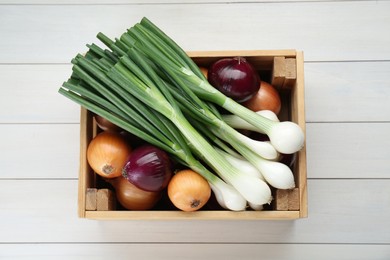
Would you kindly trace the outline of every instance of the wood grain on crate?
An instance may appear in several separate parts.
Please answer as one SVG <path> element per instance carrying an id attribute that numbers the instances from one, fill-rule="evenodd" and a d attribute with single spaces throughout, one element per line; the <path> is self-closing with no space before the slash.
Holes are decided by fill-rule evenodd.
<path id="1" fill-rule="evenodd" d="M 106 189 L 98 189 L 97 192 L 97 196 L 96 198 L 97 202 L 97 206 L 96 210 L 99 211 L 111 211 L 115 210 L 116 206 L 116 198 L 114 192 L 110 189 L 104 188 Z"/>
<path id="2" fill-rule="evenodd" d="M 88 188 L 86 189 L 85 198 L 85 210 L 89 211 L 92 210 L 94 211 L 97 210 L 97 193 L 98 189 L 96 188 Z"/>
<path id="3" fill-rule="evenodd" d="M 286 64 L 285 57 L 283 56 L 278 56 L 273 58 L 273 67 L 272 72 L 271 79 L 270 83 L 275 87 L 278 89 L 281 89 L 284 83 L 286 75 Z"/>
<path id="4" fill-rule="evenodd" d="M 250 211 L 243 212 L 207 211 L 192 213 L 187 213 L 171 211 L 154 211 L 151 213 L 147 211 L 86 211 L 86 196 L 88 188 L 98 188 L 93 180 L 95 175 L 87 165 L 86 152 L 87 146 L 96 132 L 96 124 L 93 124 L 92 114 L 81 108 L 80 125 L 81 137 L 80 144 L 80 153 L 79 194 L 78 205 L 79 216 L 83 218 L 104 219 L 161 219 L 177 220 L 182 219 L 244 219 L 294 219 L 307 217 L 306 160 L 306 147 L 303 147 L 297 154 L 296 162 L 293 169 L 297 188 L 298 200 L 296 204 L 291 206 L 291 208 L 287 207 L 287 211 L 278 210 Z M 193 58 L 196 63 L 206 67 L 213 63 L 215 60 L 226 57 L 244 56 L 258 71 L 267 70 L 272 71 L 275 56 L 280 56 L 292 58 L 296 61 L 296 73 L 297 77 L 292 87 L 286 90 L 290 92 L 288 103 L 291 107 L 285 106 L 287 116 L 291 113 L 291 120 L 295 122 L 305 131 L 304 97 L 303 64 L 303 55 L 302 51 L 288 50 L 255 50 L 251 51 L 220 51 L 188 52 L 189 56 Z M 290 198 L 285 197 L 287 205 Z M 278 204 L 284 199 L 279 197 Z"/>

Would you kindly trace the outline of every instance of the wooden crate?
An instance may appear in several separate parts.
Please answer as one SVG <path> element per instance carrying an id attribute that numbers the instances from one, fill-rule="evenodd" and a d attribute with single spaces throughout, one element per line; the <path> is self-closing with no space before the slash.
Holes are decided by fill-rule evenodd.
<path id="1" fill-rule="evenodd" d="M 81 111 L 80 138 L 80 164 L 78 198 L 78 213 L 80 218 L 113 220 L 117 219 L 140 220 L 214 220 L 227 220 L 296 219 L 307 217 L 307 202 L 306 151 L 305 147 L 296 154 L 296 159 L 293 168 L 297 189 L 287 192 L 273 189 L 274 201 L 269 209 L 261 211 L 254 211 L 250 210 L 239 212 L 224 210 L 208 210 L 204 209 L 194 212 L 185 212 L 169 209 L 141 211 L 117 210 L 97 210 L 87 210 L 86 205 L 92 203 L 86 199 L 87 189 L 90 193 L 91 188 L 97 190 L 98 178 L 88 165 L 86 157 L 86 151 L 89 143 L 96 134 L 98 130 L 91 113 L 82 107 Z M 269 82 L 273 80 L 277 82 L 283 103 L 282 110 L 279 116 L 281 120 L 290 120 L 299 124 L 305 133 L 304 88 L 304 61 L 302 52 L 293 50 L 272 50 L 256 51 L 223 51 L 189 52 L 189 56 L 200 66 L 207 66 L 218 59 L 225 57 L 243 56 L 258 70 L 263 80 Z M 286 67 L 282 64 L 284 60 L 288 60 Z"/>

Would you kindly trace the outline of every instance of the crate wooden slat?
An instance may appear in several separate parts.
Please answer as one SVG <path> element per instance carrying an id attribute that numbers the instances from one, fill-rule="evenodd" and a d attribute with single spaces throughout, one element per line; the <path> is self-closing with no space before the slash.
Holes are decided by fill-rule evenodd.
<path id="1" fill-rule="evenodd" d="M 293 210 L 277 210 L 269 209 L 261 211 L 249 211 L 236 212 L 225 210 L 202 210 L 195 212 L 182 212 L 178 210 L 165 210 L 131 211 L 126 210 L 90 211 L 86 211 L 86 192 L 88 188 L 96 188 L 96 176 L 88 165 L 86 158 L 86 152 L 88 144 L 96 134 L 97 130 L 96 124 L 91 113 L 83 108 L 81 108 L 80 127 L 80 163 L 78 205 L 79 217 L 91 219 L 112 220 L 192 220 L 222 220 L 226 219 L 233 220 L 296 219 L 307 217 L 307 189 L 306 185 L 307 181 L 306 166 L 306 148 L 301 149 L 296 156 L 296 161 L 293 167 L 294 175 L 299 195 L 299 203 L 294 203 L 299 205 L 299 209 Z M 199 66 L 208 67 L 212 62 L 225 57 L 243 56 L 260 72 L 267 76 L 263 79 L 268 81 L 271 79 L 274 57 L 282 57 L 296 59 L 296 79 L 292 84 L 291 88 L 283 90 L 283 100 L 288 101 L 284 105 L 284 111 L 280 111 L 283 117 L 296 123 L 305 131 L 304 81 L 303 52 L 292 50 L 257 50 L 247 51 L 210 51 L 188 52 L 188 54 Z"/>
<path id="2" fill-rule="evenodd" d="M 274 57 L 273 64 L 271 81 L 270 82 L 275 88 L 280 89 L 281 89 L 284 84 L 285 79 L 286 75 L 286 58 L 283 56 L 276 56 L 278 57 Z"/>
<path id="3" fill-rule="evenodd" d="M 202 210 L 194 212 L 172 211 L 157 211 L 150 210 L 146 211 L 86 211 L 86 218 L 101 220 L 129 220 L 127 219 L 136 220 L 261 220 L 288 220 L 301 218 L 299 211 L 273 211 L 269 210 L 265 211 L 242 211 L 238 212 L 228 211 L 202 211 Z"/>

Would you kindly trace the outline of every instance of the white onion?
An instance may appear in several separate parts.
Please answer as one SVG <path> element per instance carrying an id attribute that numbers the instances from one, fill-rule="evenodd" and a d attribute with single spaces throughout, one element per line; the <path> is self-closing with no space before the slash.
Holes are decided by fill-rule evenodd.
<path id="1" fill-rule="evenodd" d="M 249 207 L 254 210 L 256 211 L 260 211 L 264 209 L 264 206 L 262 205 L 258 205 L 248 202 Z"/>
<path id="2" fill-rule="evenodd" d="M 217 148 L 216 149 L 221 155 L 225 157 L 225 159 L 229 162 L 240 171 L 240 174 L 244 174 L 252 176 L 265 180 L 260 171 L 251 163 L 244 158 L 243 157 L 239 158 L 223 151 Z"/>
<path id="3" fill-rule="evenodd" d="M 253 176 L 245 175 L 236 175 L 227 182 L 232 183 L 234 188 L 236 188 L 239 193 L 249 202 L 257 205 L 264 204 L 268 204 L 272 201 L 272 197 L 270 188 L 267 183 L 259 178 Z"/>
<path id="4" fill-rule="evenodd" d="M 292 122 L 288 121 L 283 121 L 285 122 L 276 123 L 272 126 L 268 134 L 269 137 L 272 144 L 275 148 L 279 152 L 287 154 L 291 154 L 301 150 L 304 145 L 304 135 L 302 129 L 296 124 Z"/>
<path id="5" fill-rule="evenodd" d="M 258 132 L 264 134 L 264 131 L 263 131 L 257 127 L 249 123 L 237 115 L 231 114 L 227 115 L 223 115 L 222 117 L 225 122 L 232 127 L 236 129 L 243 129 Z M 279 122 L 277 115 L 273 112 L 269 110 L 262 110 L 255 112 L 258 114 L 266 118 L 276 122 Z"/>
<path id="6" fill-rule="evenodd" d="M 260 115 L 273 121 L 278 122 L 280 121 L 278 117 L 273 111 L 269 110 L 262 110 L 255 112 Z"/>
<path id="7" fill-rule="evenodd" d="M 259 169 L 264 178 L 268 184 L 275 188 L 282 189 L 291 189 L 295 187 L 295 183 L 293 174 L 290 168 L 286 165 L 282 163 L 273 161 L 264 160 L 259 158 L 257 161 L 255 166 Z"/>
<path id="8" fill-rule="evenodd" d="M 218 181 L 214 181 L 213 183 L 209 182 L 210 186 L 214 193 L 217 201 L 221 207 L 234 211 L 240 211 L 245 210 L 246 206 L 246 201 L 242 195 L 235 189 L 231 185 L 227 184 L 222 181 L 218 179 Z"/>
<path id="9" fill-rule="evenodd" d="M 257 141 L 237 132 L 237 140 L 241 141 L 244 144 L 246 144 L 246 146 L 251 148 L 251 150 L 258 154 L 260 156 L 266 159 L 272 160 L 278 158 L 279 154 L 270 142 L 262 141 Z"/>

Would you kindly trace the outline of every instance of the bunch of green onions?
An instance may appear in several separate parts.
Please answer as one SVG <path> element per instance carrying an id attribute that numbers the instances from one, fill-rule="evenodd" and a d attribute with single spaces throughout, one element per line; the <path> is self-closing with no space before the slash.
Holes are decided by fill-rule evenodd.
<path id="1" fill-rule="evenodd" d="M 242 174 L 240 167 L 233 163 L 228 158 L 247 159 L 260 170 L 267 163 L 278 163 L 266 160 L 277 158 L 278 152 L 291 153 L 298 151 L 303 146 L 303 135 L 298 127 L 292 123 L 292 130 L 285 130 L 283 124 L 263 117 L 243 107 L 210 86 L 197 66 L 177 44 L 145 17 L 140 22 L 113 41 L 100 32 L 97 37 L 109 48 L 104 50 L 95 44 L 87 45 L 89 49 L 85 56 L 77 55 L 72 61 L 73 65 L 71 77 L 64 83 L 59 92 L 92 112 L 105 118 L 127 131 L 152 144 L 170 153 L 174 159 L 202 175 L 209 183 L 220 205 L 231 210 L 244 210 L 248 203 L 252 205 L 264 205 L 272 200 L 271 191 L 262 175 Z M 215 105 L 223 107 L 270 136 L 271 143 L 249 140 L 224 121 Z M 280 138 L 287 138 L 287 142 L 280 141 Z M 213 170 L 217 175 L 213 174 L 209 169 Z"/>

